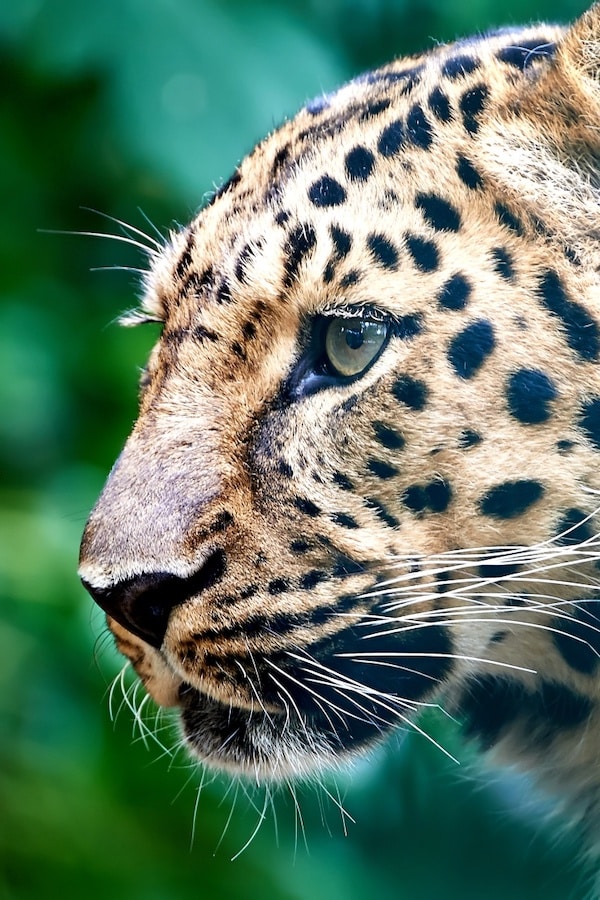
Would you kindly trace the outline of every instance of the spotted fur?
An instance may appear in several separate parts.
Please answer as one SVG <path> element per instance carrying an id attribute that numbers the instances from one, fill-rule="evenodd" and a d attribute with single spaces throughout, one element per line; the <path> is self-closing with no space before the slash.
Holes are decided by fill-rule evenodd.
<path id="1" fill-rule="evenodd" d="M 327 766 L 371 744 L 397 724 L 413 722 L 421 704 L 439 698 L 484 748 L 535 773 L 583 821 L 593 845 L 600 822 L 600 614 L 597 610 L 600 554 L 596 513 L 600 505 L 600 198 L 600 6 L 594 6 L 569 29 L 543 26 L 494 32 L 394 62 L 310 103 L 257 147 L 190 224 L 154 249 L 140 318 L 162 321 L 162 335 L 144 374 L 139 419 L 87 524 L 81 550 L 81 576 L 107 614 L 110 628 L 157 703 L 178 707 L 189 749 L 207 764 L 262 778 L 281 778 Z M 386 340 L 359 374 L 332 369 L 327 339 L 333 321 L 352 351 L 360 349 L 365 322 Z"/>

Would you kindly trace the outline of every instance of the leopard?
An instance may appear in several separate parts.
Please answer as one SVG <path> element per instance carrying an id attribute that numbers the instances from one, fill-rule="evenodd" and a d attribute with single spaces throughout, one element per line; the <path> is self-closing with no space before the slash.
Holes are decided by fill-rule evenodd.
<path id="1" fill-rule="evenodd" d="M 141 377 L 139 416 L 88 520 L 81 543 L 79 575 L 150 697 L 162 708 L 173 708 L 192 760 L 230 775 L 270 783 L 327 772 L 371 751 L 391 733 L 418 728 L 421 709 L 437 704 L 454 717 L 484 757 L 526 772 L 585 835 L 591 854 L 600 851 L 600 364 L 600 4 L 593 5 L 568 27 L 543 24 L 498 29 L 397 59 L 311 101 L 256 146 L 188 224 L 149 245 L 141 306 L 124 316 L 124 324 L 158 322 L 161 333 Z"/>

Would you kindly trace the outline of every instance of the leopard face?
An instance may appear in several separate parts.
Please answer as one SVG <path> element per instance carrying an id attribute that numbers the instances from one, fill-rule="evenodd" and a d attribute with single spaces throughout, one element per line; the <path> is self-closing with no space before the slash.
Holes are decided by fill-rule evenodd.
<path id="1" fill-rule="evenodd" d="M 558 775 L 582 804 L 583 774 L 595 758 L 598 690 L 597 547 L 594 522 L 600 484 L 599 172 L 598 94 L 600 9 L 594 7 L 568 30 L 545 26 L 497 32 L 393 63 L 313 102 L 257 147 L 189 226 L 174 234 L 152 261 L 141 318 L 160 320 L 164 330 L 144 373 L 139 418 L 87 524 L 81 547 L 81 579 L 103 609 L 119 646 L 159 704 L 178 707 L 189 750 L 207 764 L 256 777 L 279 778 L 327 766 L 371 744 L 439 695 L 482 742 L 529 766 Z"/>

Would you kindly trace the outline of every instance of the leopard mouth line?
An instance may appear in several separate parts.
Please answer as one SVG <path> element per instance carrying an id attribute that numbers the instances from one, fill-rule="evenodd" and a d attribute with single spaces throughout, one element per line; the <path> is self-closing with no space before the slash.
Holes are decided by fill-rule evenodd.
<path id="1" fill-rule="evenodd" d="M 307 713 L 287 710 L 275 711 L 243 707 L 221 701 L 184 683 L 179 690 L 180 703 L 179 711 L 183 735 L 190 752 L 206 765 L 235 774 L 249 776 L 256 780 L 276 781 L 291 777 L 309 775 L 317 770 L 339 766 L 351 753 L 381 737 L 387 724 L 380 716 L 377 723 L 373 717 L 339 713 L 334 724 L 335 715 L 322 711 Z"/>

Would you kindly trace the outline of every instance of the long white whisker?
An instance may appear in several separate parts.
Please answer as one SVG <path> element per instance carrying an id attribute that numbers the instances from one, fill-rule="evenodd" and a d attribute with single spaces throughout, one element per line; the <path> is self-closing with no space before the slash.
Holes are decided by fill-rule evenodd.
<path id="1" fill-rule="evenodd" d="M 86 212 L 90 212 L 104 219 L 120 226 L 127 231 L 133 234 L 136 234 L 147 242 L 158 251 L 162 250 L 164 246 L 164 240 L 160 242 L 153 238 L 142 230 L 125 221 L 105 212 L 84 206 L 80 208 Z M 152 224 L 140 209 L 140 212 L 153 228 Z"/>
<path id="2" fill-rule="evenodd" d="M 134 246 L 150 258 L 156 257 L 156 251 L 152 248 L 128 236 L 99 232 L 52 229 L 39 229 L 41 233 L 69 236 L 86 237 L 91 237 L 111 240 Z"/>
<path id="3" fill-rule="evenodd" d="M 247 848 L 252 843 L 264 821 L 268 804 L 267 797 L 265 797 L 265 801 L 256 825 L 252 833 L 246 842 L 242 847 L 231 859 L 232 862 L 236 860 Z"/>

